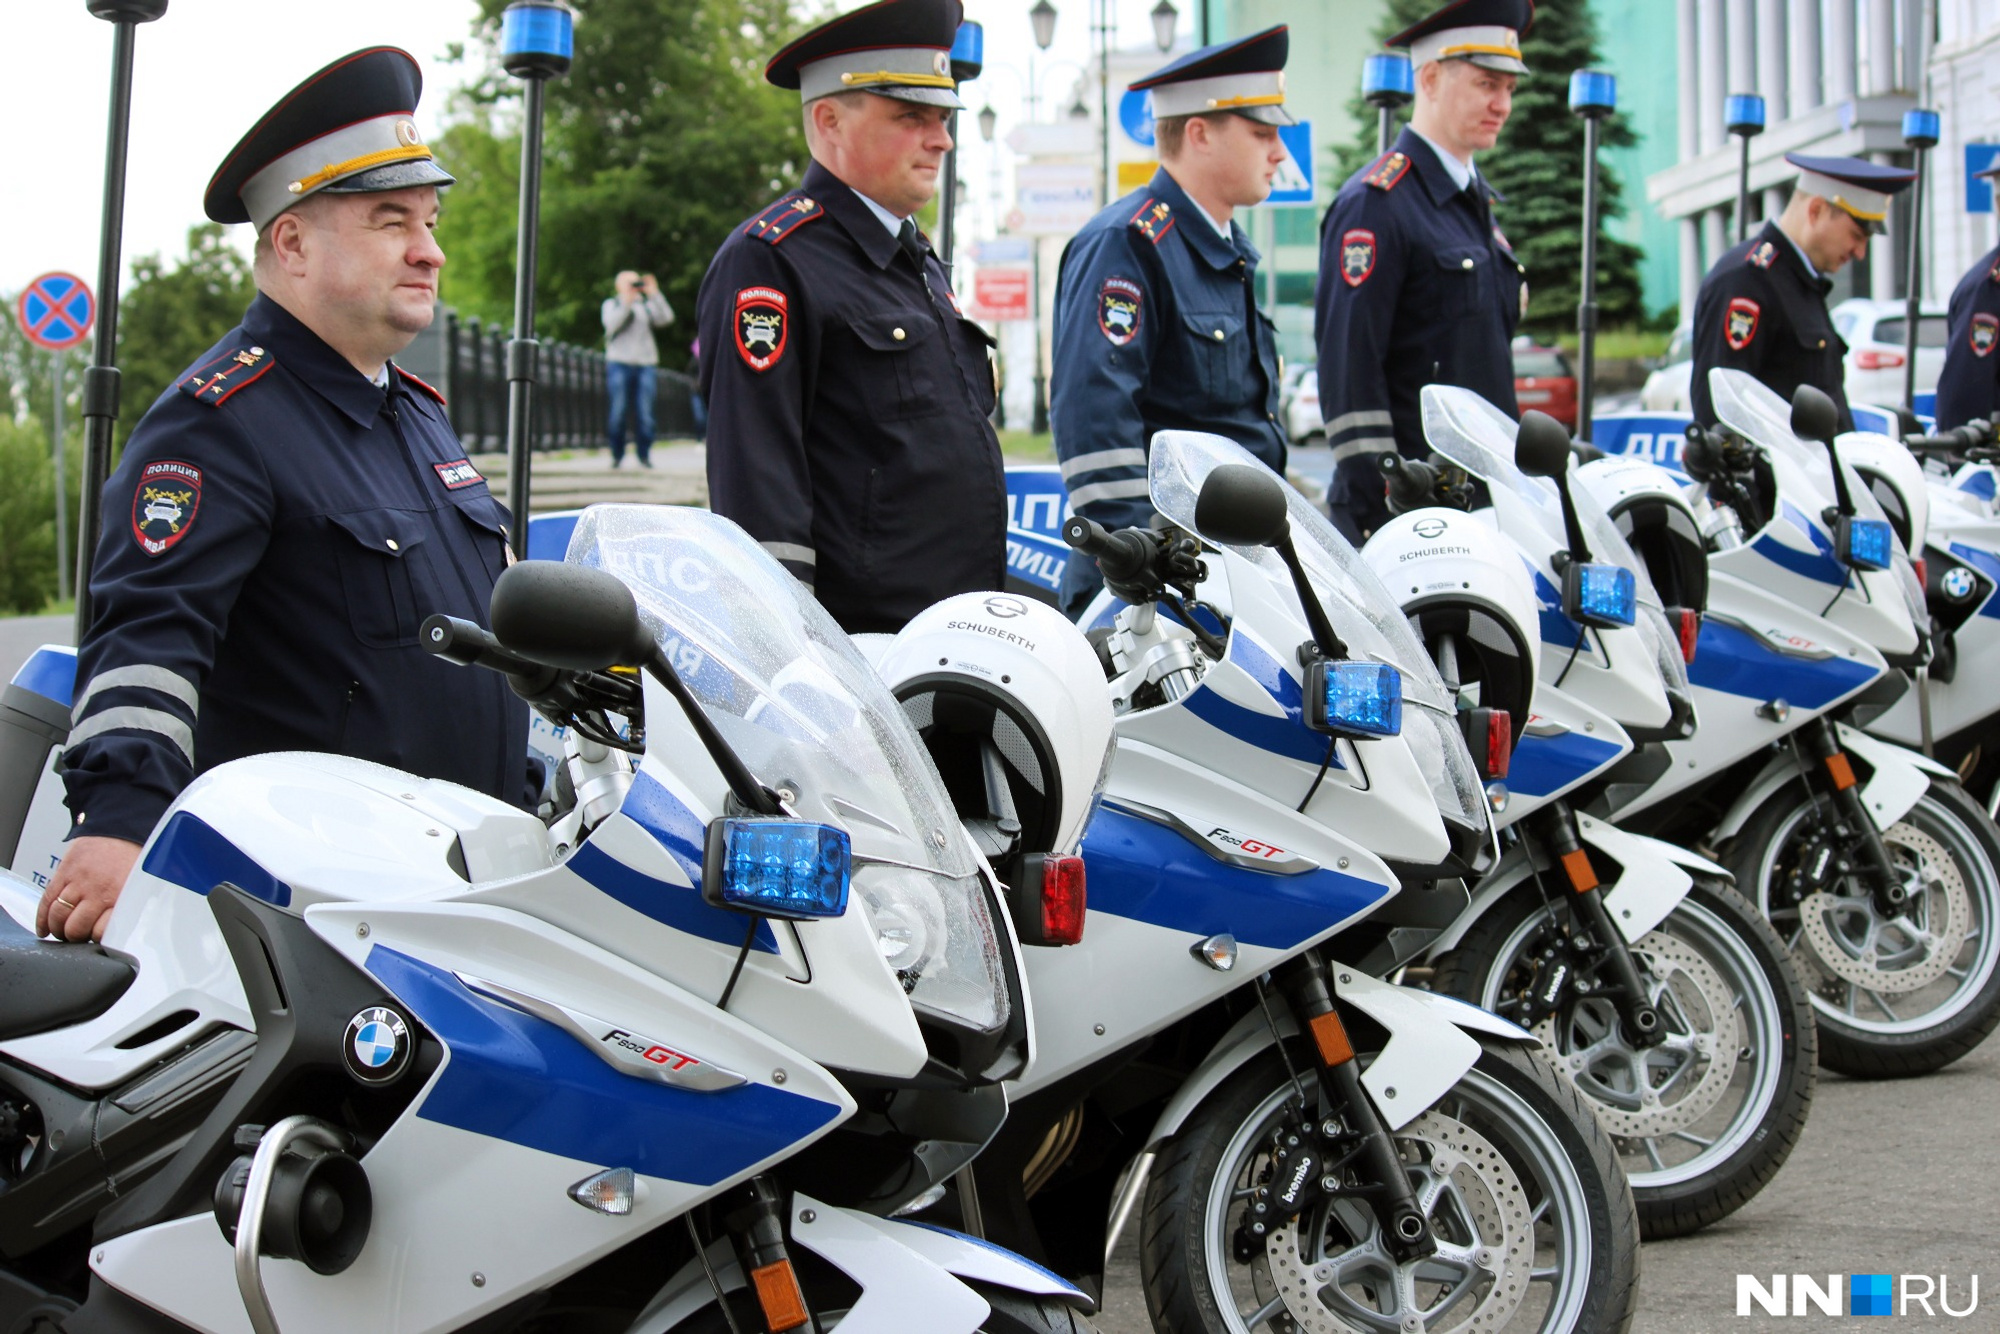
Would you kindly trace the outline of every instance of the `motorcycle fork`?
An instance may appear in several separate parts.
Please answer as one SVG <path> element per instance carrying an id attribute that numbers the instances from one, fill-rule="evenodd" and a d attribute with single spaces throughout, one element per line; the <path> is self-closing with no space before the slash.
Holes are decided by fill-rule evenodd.
<path id="1" fill-rule="evenodd" d="M 790 1257 L 786 1238 L 787 1196 L 770 1176 L 756 1176 L 744 1182 L 717 1200 L 716 1211 L 734 1246 L 739 1262 L 769 1334 L 782 1334 L 794 1330 L 816 1331 L 818 1327 L 809 1309 Z"/>
<path id="2" fill-rule="evenodd" d="M 1858 864 L 1856 868 L 1867 880 L 1877 911 L 1890 920 L 1904 913 L 1908 896 L 1876 824 L 1864 805 L 1859 782 L 1849 759 L 1840 746 L 1834 723 L 1823 717 L 1808 724 L 1797 735 L 1804 752 L 1818 763 L 1806 766 L 1809 787 L 1813 786 L 1815 772 L 1821 781 L 1821 790 L 1828 794 L 1835 810 L 1834 837 L 1851 852 Z"/>
<path id="3" fill-rule="evenodd" d="M 1318 1059 L 1316 1075 L 1326 1104 L 1345 1119 L 1359 1145 L 1350 1158 L 1374 1184 L 1362 1188 L 1392 1255 L 1404 1263 L 1434 1255 L 1437 1246 L 1390 1131 L 1381 1119 L 1360 1081 L 1361 1072 L 1336 999 L 1329 986 L 1327 965 L 1317 950 L 1307 950 L 1275 971 L 1273 979 L 1293 1011 L 1302 1032 L 1310 1035 Z M 1314 1163 L 1311 1175 L 1331 1169 L 1332 1164 Z"/>
<path id="4" fill-rule="evenodd" d="M 1604 892 L 1580 835 L 1573 810 L 1562 801 L 1553 802 L 1539 818 L 1540 831 L 1570 887 L 1572 919 L 1592 939 L 1602 967 L 1611 974 L 1608 987 L 1599 979 L 1601 989 L 1615 1004 L 1628 1039 L 1637 1047 L 1655 1046 L 1665 1038 L 1660 1015 L 1650 1001 L 1628 942 L 1616 925 L 1604 901 Z"/>

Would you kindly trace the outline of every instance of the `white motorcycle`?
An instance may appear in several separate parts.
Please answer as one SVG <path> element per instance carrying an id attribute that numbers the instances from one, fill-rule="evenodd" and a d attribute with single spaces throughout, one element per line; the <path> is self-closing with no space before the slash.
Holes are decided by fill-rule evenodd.
<path id="1" fill-rule="evenodd" d="M 523 562 L 495 588 L 492 634 L 438 617 L 424 625 L 431 650 L 500 670 L 567 730 L 566 808 L 552 824 L 471 791 L 339 757 L 282 753 L 224 764 L 189 785 L 149 840 L 102 948 L 7 941 L 0 1121 L 7 1135 L 0 1309 L 16 1328 L 45 1328 L 77 1308 L 93 1330 L 253 1332 L 794 1330 L 1080 1331 L 1090 1301 L 1070 1284 L 983 1241 L 887 1217 L 969 1160 L 1005 1113 L 999 1081 L 1028 1067 L 1035 1027 L 1008 912 L 908 722 L 853 645 L 793 579 L 727 520 L 679 507 L 603 507 L 583 518 L 566 564 Z M 17 918 L 33 911 L 33 887 L 7 879 L 4 906 Z M 190 1102 L 207 1108 L 192 1126 L 171 1109 Z"/>

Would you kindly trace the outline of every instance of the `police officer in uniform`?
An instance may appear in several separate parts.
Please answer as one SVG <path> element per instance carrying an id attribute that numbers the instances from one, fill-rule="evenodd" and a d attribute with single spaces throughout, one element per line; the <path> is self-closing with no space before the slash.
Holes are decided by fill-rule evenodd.
<path id="1" fill-rule="evenodd" d="M 1533 21 L 1533 0 L 1458 0 L 1388 40 L 1389 47 L 1408 47 L 1417 78 L 1413 117 L 1389 152 L 1346 182 L 1323 220 L 1315 319 L 1320 403 L 1336 468 L 1329 494 L 1330 515 L 1346 536 L 1358 543 L 1388 518 L 1378 455 L 1396 451 L 1415 459 L 1429 455 L 1420 416 L 1420 391 L 1429 382 L 1469 388 L 1509 415 L 1517 415 L 1511 341 L 1522 314 L 1524 270 L 1492 213 L 1499 196 L 1474 168 L 1474 154 L 1492 148 L 1510 114 L 1514 85 L 1527 72 L 1518 43 Z"/>
<path id="2" fill-rule="evenodd" d="M 1845 343 L 1834 328 L 1825 302 L 1835 273 L 1849 261 L 1865 257 L 1871 235 L 1882 233 L 1892 197 L 1915 180 L 1915 172 L 1857 159 L 1786 154 L 1786 161 L 1800 169 L 1800 177 L 1784 212 L 1753 237 L 1723 253 L 1702 283 L 1694 309 L 1691 402 L 1694 419 L 1704 427 L 1716 424 L 1708 372 L 1718 366 L 1746 371 L 1788 401 L 1800 384 L 1812 384 L 1828 394 L 1838 407 L 1840 431 L 1854 429 L 1844 390 Z"/>
<path id="3" fill-rule="evenodd" d="M 1938 427 L 1945 430 L 1973 421 L 1986 422 L 2000 407 L 2000 358 L 1993 355 L 2000 342 L 2000 245 L 1978 260 L 1956 285 L 1948 306 L 1949 334 L 1944 363 L 1937 387 L 1935 416 Z M 1977 174 L 1989 178 L 2000 177 L 2000 165 Z"/>
<path id="4" fill-rule="evenodd" d="M 190 367 L 140 420 L 102 497 L 102 532 L 90 579 L 95 612 L 79 650 L 74 722 L 63 764 L 73 833 L 39 909 L 37 929 L 72 939 L 97 937 L 153 825 L 195 775 L 234 758 L 286 749 L 337 752 L 465 785 L 514 802 L 529 799 L 525 708 L 498 674 L 456 668 L 418 647 L 419 622 L 436 611 L 483 623 L 490 590 L 507 563 L 506 514 L 454 435 L 439 394 L 389 361 L 431 322 L 442 255 L 432 235 L 440 189 L 451 183 L 415 130 L 420 70 L 405 51 L 375 47 L 331 64 L 287 94 L 233 149 L 210 182 L 204 205 L 211 220 L 256 226 L 256 297 L 240 324 Z"/>
<path id="5" fill-rule="evenodd" d="M 711 507 L 741 525 L 815 593 L 825 609 L 849 632 L 894 632 L 926 606 L 951 595 L 1004 586 L 1006 489 L 997 438 L 988 418 L 996 403 L 989 336 L 963 315 L 943 267 L 910 217 L 935 194 L 957 99 L 948 56 L 963 12 L 959 0 L 882 0 L 823 24 L 779 52 L 766 68 L 768 82 L 801 91 L 811 163 L 802 184 L 738 228 L 715 255 L 698 294 L 698 318 L 709 423 L 707 470 Z"/>
<path id="6" fill-rule="evenodd" d="M 1161 165 L 1147 186 L 1103 210 L 1070 241 L 1061 259 L 1055 304 L 1051 423 L 1071 506 L 1110 528 L 1144 525 L 1153 517 L 1147 487 L 1147 447 L 1154 432 L 1166 429 L 1204 430 L 1233 439 L 1282 475 L 1287 447 L 1276 417 L 1279 369 L 1271 322 L 1255 303 L 1258 254 L 1233 218 L 1234 209 L 1262 203 L 1286 154 L 1276 127 L 1296 122 L 1283 108 L 1288 29 L 1280 25 L 1243 39 L 1194 51 L 1130 86 L 1151 93 Z M 1071 617 L 1080 613 L 1102 584 L 1095 560 L 1073 555 L 1065 569 L 1059 604 Z"/>

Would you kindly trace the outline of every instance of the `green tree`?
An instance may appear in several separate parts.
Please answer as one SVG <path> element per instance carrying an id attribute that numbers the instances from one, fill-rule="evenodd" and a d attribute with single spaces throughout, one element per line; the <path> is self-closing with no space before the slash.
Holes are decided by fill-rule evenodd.
<path id="1" fill-rule="evenodd" d="M 1522 39 L 1523 59 L 1534 73 L 1521 79 L 1509 119 L 1494 150 L 1479 156 L 1479 169 L 1506 199 L 1494 213 L 1527 270 L 1530 300 L 1523 330 L 1545 339 L 1573 333 L 1580 299 L 1584 126 L 1568 109 L 1568 77 L 1573 71 L 1597 64 L 1599 34 L 1587 0 L 1540 0 L 1532 28 Z M 1600 327 L 1638 325 L 1644 317 L 1636 247 L 1611 235 L 1606 224 L 1625 213 L 1621 182 L 1609 168 L 1600 164 L 1598 197 L 1600 220 L 1596 277 Z M 1339 180 L 1376 158 L 1376 112 L 1356 95 L 1349 109 L 1364 128 L 1335 154 Z M 1390 0 L 1375 37 L 1385 39 L 1434 11 L 1434 0 Z M 1636 136 L 1620 115 L 1601 122 L 1601 147 L 1623 147 L 1636 143 Z"/>
<path id="2" fill-rule="evenodd" d="M 53 513 L 54 480 L 48 428 L 33 416 L 21 421 L 0 416 L 0 611 L 30 614 L 41 611 L 57 593 Z"/>
<path id="3" fill-rule="evenodd" d="M 570 74 L 548 85 L 537 289 L 537 335 L 595 346 L 603 336 L 597 313 L 617 270 L 631 268 L 655 273 L 679 320 L 661 350 L 668 365 L 683 361 L 701 276 L 730 229 L 801 178 L 807 161 L 796 95 L 770 87 L 762 78 L 763 63 L 799 28 L 791 0 L 576 0 L 575 55 Z M 460 118 L 437 141 L 438 157 L 461 182 L 448 193 L 439 237 L 449 257 L 441 291 L 462 311 L 506 322 L 512 313 L 519 145 L 519 83 L 496 70 L 464 91 L 456 107 Z M 505 0 L 482 0 L 481 38 L 491 54 Z"/>
<path id="4" fill-rule="evenodd" d="M 255 294 L 249 261 L 227 241 L 222 225 L 206 222 L 189 230 L 187 253 L 171 269 L 159 254 L 142 257 L 132 263 L 132 279 L 120 302 L 117 359 L 121 375 L 120 410 L 116 442 L 120 449 L 136 424 L 159 395 L 174 385 L 181 374 L 238 322 Z"/>

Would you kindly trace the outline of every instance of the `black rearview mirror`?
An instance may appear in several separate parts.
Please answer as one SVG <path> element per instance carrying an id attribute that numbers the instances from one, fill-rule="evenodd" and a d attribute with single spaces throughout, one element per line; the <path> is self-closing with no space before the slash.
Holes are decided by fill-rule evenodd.
<path id="1" fill-rule="evenodd" d="M 1792 396 L 1790 424 L 1793 433 L 1801 439 L 1829 444 L 1838 431 L 1838 410 L 1830 396 L 1812 385 L 1800 385 Z"/>
<path id="2" fill-rule="evenodd" d="M 1282 486 L 1268 473 L 1246 464 L 1225 464 L 1214 469 L 1203 482 L 1196 504 L 1195 525 L 1201 537 L 1220 545 L 1240 547 L 1272 546 L 1278 544 L 1290 532 L 1287 505 Z"/>
<path id="3" fill-rule="evenodd" d="M 1523 414 L 1518 431 L 1515 450 L 1515 462 L 1520 471 L 1530 476 L 1557 478 L 1566 476 L 1571 450 L 1569 432 L 1552 417 L 1542 412 L 1531 410 Z"/>
<path id="4" fill-rule="evenodd" d="M 653 653 L 653 639 L 640 620 L 632 591 L 612 575 L 598 569 L 552 561 L 529 560 L 510 566 L 495 583 L 489 606 L 493 633 L 503 646 L 534 661 L 567 670 L 588 671 L 643 663 Z"/>

